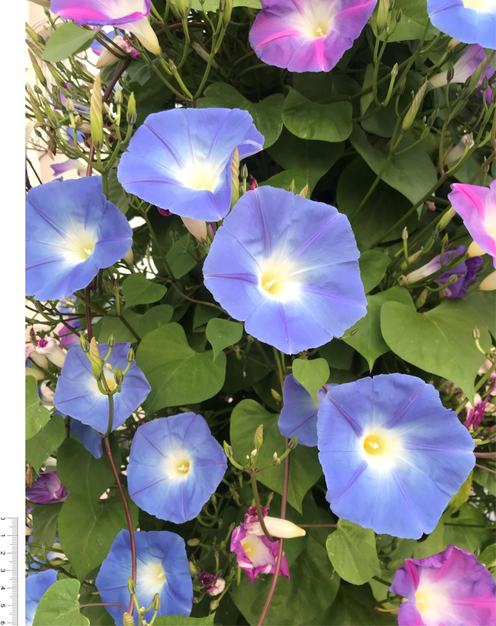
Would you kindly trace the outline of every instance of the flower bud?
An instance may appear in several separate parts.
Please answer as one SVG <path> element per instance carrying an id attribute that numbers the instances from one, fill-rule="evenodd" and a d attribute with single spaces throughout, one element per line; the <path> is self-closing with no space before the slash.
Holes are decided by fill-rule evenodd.
<path id="1" fill-rule="evenodd" d="M 123 102 L 122 90 L 118 87 L 117 86 L 114 96 L 114 103 L 117 105 L 122 104 Z"/>
<path id="2" fill-rule="evenodd" d="M 191 561 L 189 561 L 189 569 L 192 576 L 197 575 L 199 571 L 195 564 Z"/>
<path id="3" fill-rule="evenodd" d="M 237 147 L 234 150 L 231 167 L 232 186 L 231 207 L 235 205 L 239 198 L 239 166 L 240 168 L 239 151 Z"/>
<path id="4" fill-rule="evenodd" d="M 223 22 L 224 26 L 227 26 L 231 18 L 232 11 L 233 7 L 233 0 L 225 0 L 225 7 L 223 13 Z"/>
<path id="5" fill-rule="evenodd" d="M 378 35 L 382 34 L 386 27 L 387 26 L 389 10 L 389 0 L 379 0 L 378 8 L 377 13 L 377 31 Z"/>
<path id="6" fill-rule="evenodd" d="M 130 348 L 127 354 L 127 361 L 130 363 L 134 361 L 135 357 L 135 353 L 133 349 L 134 348 Z"/>
<path id="7" fill-rule="evenodd" d="M 411 106 L 404 119 L 403 118 L 402 129 L 404 133 L 411 127 L 415 120 L 418 112 L 420 108 L 422 102 L 427 88 L 427 82 L 424 82 L 414 98 Z"/>
<path id="8" fill-rule="evenodd" d="M 113 51 L 108 49 L 109 48 L 104 48 L 101 52 L 96 63 L 96 68 L 100 70 L 111 66 L 117 62 L 121 57 L 117 56 Z"/>
<path id="9" fill-rule="evenodd" d="M 114 373 L 114 376 L 116 387 L 120 387 L 121 383 L 122 384 L 124 376 L 119 366 L 118 365 Z"/>
<path id="10" fill-rule="evenodd" d="M 292 538 L 304 536 L 306 535 L 306 531 L 292 522 L 288 520 L 266 516 L 264 518 L 265 525 L 270 535 L 277 538 Z M 256 528 L 253 534 L 258 535 L 263 535 L 264 533 L 262 529 Z"/>
<path id="11" fill-rule="evenodd" d="M 271 389 L 271 394 L 274 399 L 278 402 L 282 402 L 282 397 L 275 389 Z"/>
<path id="12" fill-rule="evenodd" d="M 188 539 L 187 544 L 188 546 L 195 547 L 199 545 L 200 543 L 200 539 L 197 538 L 193 538 L 189 540 Z"/>
<path id="13" fill-rule="evenodd" d="M 62 368 L 66 357 L 66 352 L 60 348 L 56 340 L 52 338 L 46 339 L 40 339 L 36 348 L 36 352 L 43 355 L 56 366 Z"/>
<path id="14" fill-rule="evenodd" d="M 124 256 L 122 260 L 126 262 L 128 265 L 133 266 L 134 262 L 134 258 L 132 248 L 130 248 L 130 250 Z"/>
<path id="15" fill-rule="evenodd" d="M 293 192 L 291 193 L 296 193 L 295 180 L 293 179 L 290 184 L 288 188 L 288 191 Z"/>
<path id="16" fill-rule="evenodd" d="M 46 86 L 47 82 L 42 70 L 41 69 L 36 58 L 29 48 L 28 51 L 33 69 L 38 79 L 43 86 Z"/>
<path id="17" fill-rule="evenodd" d="M 308 193 L 309 187 L 308 183 L 300 192 L 299 195 L 304 198 L 306 198 Z"/>
<path id="18" fill-rule="evenodd" d="M 231 446 L 225 441 L 224 440 L 223 445 L 224 453 L 228 459 L 233 458 L 233 450 Z"/>
<path id="19" fill-rule="evenodd" d="M 126 611 L 123 615 L 123 626 L 135 626 L 135 622 L 133 616 L 131 615 L 127 612 Z"/>
<path id="20" fill-rule="evenodd" d="M 136 123 L 137 115 L 136 104 L 136 100 L 133 91 L 129 97 L 127 111 L 127 123 L 132 126 Z"/>
<path id="21" fill-rule="evenodd" d="M 120 25 L 119 28 L 130 31 L 136 35 L 144 48 L 148 50 L 157 56 L 161 54 L 161 48 L 156 34 L 147 17 L 133 22 Z"/>
<path id="22" fill-rule="evenodd" d="M 298 436 L 296 436 L 290 440 L 288 444 L 288 446 L 289 450 L 293 450 L 297 447 L 298 441 Z"/>
<path id="23" fill-rule="evenodd" d="M 109 348 L 113 348 L 115 344 L 115 339 L 113 335 L 110 335 L 109 339 L 108 337 L 108 344 Z"/>
<path id="24" fill-rule="evenodd" d="M 478 288 L 479 291 L 492 291 L 496 290 L 496 271 L 494 271 L 485 278 L 481 283 Z"/>
<path id="25" fill-rule="evenodd" d="M 128 590 L 131 595 L 135 595 L 136 593 L 136 586 L 132 578 L 130 577 L 128 577 Z"/>
<path id="26" fill-rule="evenodd" d="M 249 173 L 246 164 L 241 165 L 240 174 L 242 180 L 248 179 Z"/>
<path id="27" fill-rule="evenodd" d="M 402 232 L 402 240 L 404 241 L 408 240 L 408 230 L 405 226 Z"/>
<path id="28" fill-rule="evenodd" d="M 429 292 L 427 289 L 424 289 L 417 299 L 415 305 L 417 309 L 420 309 L 425 303 L 427 299 Z"/>
<path id="29" fill-rule="evenodd" d="M 94 375 L 97 379 L 101 377 L 103 372 L 103 360 L 100 355 L 96 339 L 93 337 L 90 343 L 89 355 L 89 359 L 91 363 L 92 369 Z"/>
<path id="30" fill-rule="evenodd" d="M 83 352 L 85 353 L 89 353 L 90 349 L 89 343 L 84 335 L 80 335 L 80 346 Z"/>
<path id="31" fill-rule="evenodd" d="M 400 8 L 397 13 L 395 17 L 395 19 L 396 23 L 399 23 L 401 21 L 402 17 L 402 8 Z"/>
<path id="32" fill-rule="evenodd" d="M 101 80 L 99 76 L 97 76 L 94 82 L 91 98 L 90 114 L 91 136 L 94 145 L 97 151 L 103 146 L 103 106 L 101 88 Z"/>
<path id="33" fill-rule="evenodd" d="M 158 611 L 160 608 L 161 604 L 160 595 L 157 593 L 153 596 L 152 607 L 154 611 Z"/>
<path id="34" fill-rule="evenodd" d="M 256 449 L 256 450 L 260 449 L 263 444 L 263 424 L 257 428 L 254 438 L 254 445 Z"/>
<path id="35" fill-rule="evenodd" d="M 182 222 L 187 229 L 195 238 L 200 244 L 204 246 L 208 244 L 207 231 L 207 225 L 205 221 L 185 217 L 181 217 Z"/>

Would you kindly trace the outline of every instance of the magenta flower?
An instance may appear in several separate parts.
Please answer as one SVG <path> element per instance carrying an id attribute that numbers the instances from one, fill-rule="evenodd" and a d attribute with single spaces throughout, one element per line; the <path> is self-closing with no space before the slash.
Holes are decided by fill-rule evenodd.
<path id="1" fill-rule="evenodd" d="M 496 382 L 494 382 L 494 378 L 490 378 L 494 384 L 486 397 L 483 400 L 479 394 L 475 394 L 474 405 L 470 403 L 467 404 L 466 419 L 464 425 L 469 430 L 471 425 L 475 429 L 480 425 L 485 415 L 487 406 L 491 399 L 496 393 Z"/>
<path id="2" fill-rule="evenodd" d="M 371 15 L 376 4 L 376 0 L 337 0 L 333 1 L 311 0 L 262 0 L 262 9 L 257 16 L 250 32 L 250 44 L 257 55 L 265 63 L 297 72 L 312 72 L 329 71 L 336 66 L 346 50 L 350 49 L 362 31 Z"/>
<path id="3" fill-rule="evenodd" d="M 151 0 L 106 0 L 104 3 L 100 0 L 52 0 L 51 5 L 51 11 L 65 19 L 71 19 L 80 24 L 101 25 L 120 25 L 146 18 L 150 12 Z"/>
<path id="4" fill-rule="evenodd" d="M 390 591 L 405 598 L 398 608 L 398 626 L 433 626 L 446 625 L 487 626 L 496 622 L 496 582 L 486 568 L 480 564 L 474 555 L 454 546 L 449 546 L 446 550 L 431 557 L 419 560 L 413 559 L 406 559 L 404 566 L 397 570 Z"/>
<path id="5" fill-rule="evenodd" d="M 198 575 L 198 580 L 204 589 L 206 593 L 213 597 L 219 595 L 225 588 L 225 581 L 222 577 L 217 577 L 213 574 L 208 573 L 210 572 L 203 571 Z"/>
<path id="6" fill-rule="evenodd" d="M 453 76 L 450 82 L 462 84 L 475 72 L 481 63 L 485 61 L 486 55 L 483 47 L 477 44 L 473 44 L 468 47 L 453 67 Z M 447 70 L 431 78 L 429 82 L 435 87 L 445 86 L 448 82 L 447 77 Z M 493 66 L 489 64 L 484 73 L 477 84 L 480 85 L 485 77 L 490 78 L 494 72 Z M 490 88 L 488 91 L 491 92 Z"/>
<path id="7" fill-rule="evenodd" d="M 271 542 L 263 535 L 259 536 L 247 532 L 243 523 L 233 530 L 231 538 L 231 551 L 236 554 L 239 567 L 247 573 L 251 583 L 255 580 L 259 574 L 273 574 L 275 571 L 275 567 L 278 550 L 279 541 Z M 282 562 L 279 574 L 285 576 L 289 579 L 289 569 L 285 555 L 283 555 Z"/>
<path id="8" fill-rule="evenodd" d="M 46 504 L 60 502 L 64 501 L 67 497 L 69 493 L 67 489 L 62 484 L 55 471 L 50 471 L 48 472 L 40 473 L 40 475 L 30 488 L 26 488 L 26 495 L 29 501 L 38 504 Z"/>
<path id="9" fill-rule="evenodd" d="M 496 265 L 496 181 L 493 181 L 488 188 L 474 185 L 456 183 L 451 186 L 452 190 L 448 197 L 454 209 L 462 218 L 467 229 L 474 241 L 469 248 L 469 255 L 474 256 L 487 253 L 493 257 L 494 268 Z"/>

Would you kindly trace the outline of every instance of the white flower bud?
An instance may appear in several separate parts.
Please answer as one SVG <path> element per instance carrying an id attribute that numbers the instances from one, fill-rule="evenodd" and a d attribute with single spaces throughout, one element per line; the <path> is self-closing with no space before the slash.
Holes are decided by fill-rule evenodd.
<path id="1" fill-rule="evenodd" d="M 204 246 L 207 242 L 207 226 L 205 221 L 193 219 L 191 218 L 181 217 L 182 221 L 189 232 Z"/>
<path id="2" fill-rule="evenodd" d="M 496 271 L 494 271 L 485 278 L 480 284 L 478 289 L 481 291 L 492 291 L 496 290 Z"/>
<path id="3" fill-rule="evenodd" d="M 60 348 L 56 340 L 52 338 L 45 339 L 40 339 L 36 348 L 36 353 L 43 355 L 56 366 L 62 368 L 66 357 L 66 352 Z"/>
<path id="4" fill-rule="evenodd" d="M 265 525 L 270 535 L 277 538 L 292 538 L 304 536 L 306 535 L 306 531 L 288 520 L 266 516 L 264 519 Z M 253 534 L 260 535 L 264 534 L 260 526 Z"/>

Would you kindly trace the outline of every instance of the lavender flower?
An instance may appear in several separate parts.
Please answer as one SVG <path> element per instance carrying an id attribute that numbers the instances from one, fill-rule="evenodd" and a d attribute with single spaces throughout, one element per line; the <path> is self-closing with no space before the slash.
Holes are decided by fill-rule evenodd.
<path id="1" fill-rule="evenodd" d="M 38 504 L 47 504 L 59 502 L 63 502 L 67 497 L 69 493 L 67 489 L 62 484 L 58 476 L 56 471 L 50 471 L 48 472 L 40 473 L 38 478 L 31 487 L 26 489 L 26 497 L 32 502 Z"/>

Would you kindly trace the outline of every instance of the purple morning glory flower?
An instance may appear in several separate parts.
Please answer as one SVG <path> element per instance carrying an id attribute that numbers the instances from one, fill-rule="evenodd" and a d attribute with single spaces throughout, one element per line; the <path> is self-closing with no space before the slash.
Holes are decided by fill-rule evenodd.
<path id="1" fill-rule="evenodd" d="M 319 457 L 328 486 L 327 499 L 333 512 L 338 516 L 381 534 L 386 533 L 397 537 L 417 539 L 433 531 L 452 495 L 457 492 L 475 465 L 474 446 L 473 440 L 453 411 L 444 408 L 435 388 L 416 377 L 400 374 L 388 374 L 331 387 L 321 404 L 318 416 L 318 439 Z"/>
<path id="2" fill-rule="evenodd" d="M 285 378 L 283 389 L 283 401 L 284 405 L 281 411 L 278 423 L 279 429 L 282 435 L 291 439 L 298 435 L 298 444 L 312 447 L 317 445 L 317 415 L 320 404 L 326 393 L 324 389 L 319 390 L 315 403 L 311 396 L 301 384 L 295 379 L 293 375 L 290 375 Z"/>
<path id="3" fill-rule="evenodd" d="M 243 195 L 217 232 L 203 267 L 205 285 L 217 300 L 234 318 L 245 322 L 246 332 L 288 354 L 295 354 L 305 349 L 316 348 L 339 336 L 365 314 L 367 305 L 358 265 L 359 252 L 347 217 L 329 205 L 305 199 L 288 191 L 265 186 Z"/>
<path id="4" fill-rule="evenodd" d="M 124 256 L 132 246 L 132 230 L 127 220 L 120 210 L 105 198 L 100 177 L 86 177 L 79 180 L 56 181 L 32 188 L 26 197 L 26 290 L 28 295 L 34 296 L 39 300 L 51 300 L 66 297 L 87 286 L 100 269 L 109 267 Z"/>
<path id="5" fill-rule="evenodd" d="M 496 269 L 496 179 L 490 183 L 489 188 L 467 184 L 456 183 L 451 185 L 452 192 L 447 196 L 454 209 L 462 218 L 467 229 L 474 241 L 468 250 L 470 257 L 487 253 L 493 257 L 493 264 Z"/>
<path id="6" fill-rule="evenodd" d="M 249 524 L 242 523 L 232 531 L 230 551 L 236 554 L 239 567 L 245 571 L 252 583 L 259 574 L 273 574 L 275 570 L 276 559 L 278 553 L 279 541 L 271 542 L 263 535 L 257 535 L 249 532 Z M 283 553 L 281 568 L 280 567 L 279 576 L 286 576 L 289 580 L 289 569 L 286 557 Z M 255 516 L 254 507 L 250 507 L 245 518 L 245 522 Z M 269 507 L 263 507 L 262 513 L 265 518 L 267 514 Z"/>
<path id="7" fill-rule="evenodd" d="M 147 607 L 151 605 L 154 595 L 159 593 L 161 602 L 158 616 L 169 615 L 190 616 L 193 600 L 193 589 L 184 540 L 177 534 L 166 531 L 134 532 L 137 557 L 136 595 L 141 606 Z M 114 541 L 107 557 L 103 562 L 95 582 L 103 603 L 119 603 L 127 607 L 129 603 L 128 578 L 132 576 L 132 566 L 129 534 L 128 530 L 121 530 Z M 117 624 L 122 624 L 123 612 L 120 607 L 108 606 L 106 608 Z M 148 623 L 151 619 L 153 613 L 152 609 L 143 615 Z"/>
<path id="8" fill-rule="evenodd" d="M 350 49 L 364 28 L 376 5 L 376 0 L 338 0 L 327 2 L 320 0 L 262 0 L 262 9 L 258 14 L 250 32 L 250 45 L 261 60 L 268 64 L 296 72 L 327 72 L 334 68 L 346 50 Z"/>
<path id="9" fill-rule="evenodd" d="M 472 44 L 476 43 L 485 48 L 496 49 L 496 5 L 493 0 L 427 0 L 427 7 L 430 20 L 435 27 L 461 42 Z"/>
<path id="10" fill-rule="evenodd" d="M 446 550 L 431 557 L 418 560 L 414 559 L 406 559 L 405 564 L 397 570 L 391 588 L 392 592 L 406 599 L 400 604 L 398 612 L 398 626 L 437 626 L 443 624 L 451 626 L 487 626 L 496 622 L 496 582 L 488 571 L 473 554 L 450 544 Z"/>
<path id="11" fill-rule="evenodd" d="M 202 416 L 189 412 L 165 418 L 159 418 L 140 426 L 133 439 L 127 472 L 129 493 L 134 502 L 142 509 L 159 518 L 176 523 L 182 523 L 195 518 L 215 491 L 223 477 L 227 468 L 227 460 L 222 448 L 212 435 L 206 421 Z"/>
<path id="12" fill-rule="evenodd" d="M 66 359 L 56 386 L 54 401 L 56 408 L 63 413 L 71 416 L 104 434 L 107 430 L 109 415 L 109 404 L 108 397 L 99 390 L 96 379 L 93 374 L 90 362 L 80 346 L 75 345 L 68 350 Z M 145 400 L 151 388 L 142 372 L 133 361 L 123 379 L 121 391 L 114 394 L 114 411 L 113 430 L 122 425 L 126 420 Z M 115 370 L 118 366 L 123 373 L 128 364 L 127 355 L 130 347 L 130 343 L 116 343 L 107 362 Z M 115 390 L 115 381 L 113 373 L 104 368 L 104 374 L 110 391 Z M 108 346 L 104 344 L 98 344 L 101 358 L 105 358 L 108 351 Z"/>
<path id="13" fill-rule="evenodd" d="M 30 502 L 38 504 L 46 504 L 62 502 L 66 499 L 69 493 L 59 479 L 56 471 L 41 472 L 30 488 L 26 488 L 26 496 Z"/>
<path id="14" fill-rule="evenodd" d="M 202 571 L 198 576 L 198 580 L 204 589 L 206 593 L 213 597 L 219 595 L 225 588 L 225 580 L 210 573 L 206 571 Z"/>
<path id="15" fill-rule="evenodd" d="M 122 157 L 118 169 L 118 179 L 127 192 L 180 216 L 205 221 L 220 221 L 230 210 L 232 182 L 231 165 L 234 151 L 238 147 L 240 160 L 262 150 L 264 139 L 254 126 L 252 116 L 244 110 L 219 108 L 191 109 L 178 108 L 150 115 L 138 129 L 131 140 L 128 150 Z"/>
<path id="16" fill-rule="evenodd" d="M 121 25 L 148 17 L 150 12 L 151 0 L 106 0 L 103 2 L 100 0 L 51 0 L 51 11 L 65 19 L 70 19 L 79 24 L 100 25 Z"/>
<path id="17" fill-rule="evenodd" d="M 51 585 L 55 583 L 57 579 L 57 570 L 46 570 L 26 578 L 25 585 L 26 594 L 25 599 L 25 620 L 26 626 L 31 626 L 33 622 L 38 605 L 43 595 Z"/>
<path id="18" fill-rule="evenodd" d="M 443 285 L 447 283 L 451 276 L 455 275 L 459 276 L 458 280 L 446 287 L 441 293 L 449 298 L 458 298 L 467 296 L 467 286 L 475 279 L 478 270 L 484 261 L 481 257 L 477 256 L 468 259 L 452 269 L 444 272 L 437 277 L 434 281 L 439 285 Z M 440 261 L 441 258 L 439 254 L 431 261 L 420 268 L 408 274 L 405 278 L 405 282 L 409 284 L 416 282 L 442 269 Z M 444 253 L 443 258 L 444 265 L 448 264 L 453 254 L 456 258 L 463 255 L 467 250 L 464 246 L 460 246 L 454 251 L 448 251 Z"/>
<path id="19" fill-rule="evenodd" d="M 476 71 L 479 66 L 486 58 L 486 54 L 483 47 L 477 44 L 468 46 L 468 47 L 453 67 L 453 76 L 450 82 L 463 84 Z M 435 87 L 445 86 L 448 82 L 447 77 L 447 70 L 433 77 L 429 82 Z M 478 85 L 481 84 L 484 78 L 490 78 L 494 73 L 494 68 L 490 63 L 480 79 Z M 488 89 L 489 94 L 492 89 Z"/>

